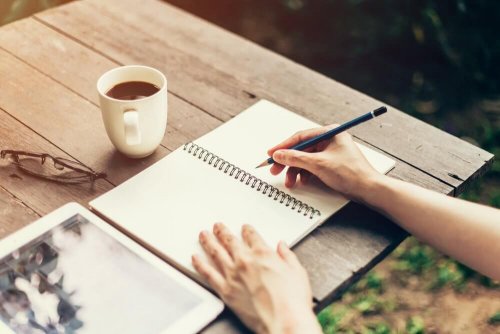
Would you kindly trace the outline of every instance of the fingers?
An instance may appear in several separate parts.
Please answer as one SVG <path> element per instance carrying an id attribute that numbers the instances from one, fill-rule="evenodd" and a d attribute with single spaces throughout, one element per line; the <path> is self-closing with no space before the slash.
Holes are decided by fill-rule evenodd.
<path id="1" fill-rule="evenodd" d="M 268 153 L 271 157 L 274 153 L 274 152 L 280 149 L 286 149 L 298 144 L 306 140 L 316 136 L 323 133 L 336 126 L 335 124 L 325 127 L 321 127 L 309 129 L 308 130 L 300 131 L 268 150 Z"/>
<path id="2" fill-rule="evenodd" d="M 291 188 L 295 185 L 297 178 L 298 175 L 301 170 L 298 168 L 294 167 L 290 167 L 287 171 L 285 181 L 285 185 L 287 188 Z"/>
<path id="3" fill-rule="evenodd" d="M 307 184 L 310 180 L 312 176 L 313 175 L 309 172 L 305 170 L 301 170 L 299 174 L 300 176 L 300 182 L 303 184 Z"/>
<path id="4" fill-rule="evenodd" d="M 215 235 L 218 240 L 227 251 L 233 260 L 239 254 L 244 253 L 244 246 L 241 241 L 236 238 L 229 230 L 225 225 L 217 222 L 214 226 L 213 231 Z"/>
<path id="5" fill-rule="evenodd" d="M 215 268 L 205 261 L 201 259 L 197 254 L 192 257 L 192 262 L 193 266 L 203 279 L 209 283 L 216 292 L 220 294 L 223 289 L 225 283 L 225 279 L 223 278 L 222 274 L 218 272 Z"/>
<path id="6" fill-rule="evenodd" d="M 206 253 L 210 258 L 216 266 L 219 271 L 226 277 L 228 272 L 232 267 L 232 262 L 231 258 L 228 253 L 219 243 L 214 236 L 206 231 L 202 231 L 199 236 L 199 240 L 202 247 Z"/>
<path id="7" fill-rule="evenodd" d="M 272 175 L 277 175 L 282 172 L 282 171 L 286 166 L 275 162 L 272 166 L 271 165 L 270 171 Z M 320 147 L 325 147 L 326 144 L 326 146 L 330 143 L 328 142 L 321 142 L 315 147 L 311 147 L 304 150 L 304 152 L 316 152 L 320 150 L 318 148 L 321 144 L 322 146 Z M 320 149 L 323 150 L 324 148 Z"/>
<path id="8" fill-rule="evenodd" d="M 277 175 L 282 172 L 282 170 L 287 166 L 277 163 L 275 163 L 271 166 L 270 171 L 272 175 Z"/>
<path id="9" fill-rule="evenodd" d="M 294 150 L 277 150 L 273 155 L 273 159 L 277 162 L 283 165 L 305 169 L 313 173 L 314 173 L 317 168 L 317 163 L 318 157 L 315 155 L 318 153 L 311 153 Z"/>
<path id="10" fill-rule="evenodd" d="M 301 268 L 301 265 L 295 254 L 289 248 L 284 241 L 280 241 L 277 248 L 277 252 L 282 259 L 288 263 L 294 266 L 300 266 Z"/>
<path id="11" fill-rule="evenodd" d="M 267 244 L 265 242 L 255 229 L 252 226 L 244 224 L 242 228 L 242 236 L 243 240 L 250 248 L 255 249 L 263 249 L 268 248 Z"/>

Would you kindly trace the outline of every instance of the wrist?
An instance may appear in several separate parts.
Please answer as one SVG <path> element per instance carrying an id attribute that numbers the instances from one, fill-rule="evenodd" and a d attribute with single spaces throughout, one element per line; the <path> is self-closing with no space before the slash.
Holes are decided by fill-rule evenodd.
<path id="1" fill-rule="evenodd" d="M 380 205 L 379 201 L 382 199 L 384 191 L 388 188 L 391 178 L 384 174 L 374 173 L 365 178 L 359 188 L 360 190 L 360 195 L 359 197 L 360 201 L 370 206 L 379 207 Z"/>
<path id="2" fill-rule="evenodd" d="M 321 333 L 321 328 L 314 313 L 311 309 L 306 309 L 300 312 L 283 312 L 281 317 L 279 319 L 275 319 L 276 321 L 268 327 L 268 333 L 275 334 L 283 334 L 316 333 Z"/>

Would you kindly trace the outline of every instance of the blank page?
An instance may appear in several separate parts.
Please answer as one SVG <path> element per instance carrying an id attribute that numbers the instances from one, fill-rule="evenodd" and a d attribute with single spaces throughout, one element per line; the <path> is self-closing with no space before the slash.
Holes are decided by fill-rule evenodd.
<path id="1" fill-rule="evenodd" d="M 147 169 L 90 203 L 92 207 L 131 235 L 138 239 L 190 274 L 194 274 L 190 258 L 193 253 L 202 253 L 198 241 L 198 234 L 202 229 L 210 230 L 215 222 L 224 222 L 238 236 L 243 223 L 253 224 L 268 243 L 274 247 L 280 239 L 293 245 L 306 235 L 315 227 L 348 202 L 344 197 L 320 186 L 300 186 L 290 191 L 283 186 L 284 176 L 271 176 L 268 168 L 254 169 L 266 156 L 266 150 L 296 131 L 318 125 L 267 101 L 261 101 L 220 127 L 194 142 L 221 158 L 247 171 L 320 211 L 321 215 L 315 215 L 312 219 L 276 199 L 239 180 L 242 174 L 236 179 L 234 174 L 214 166 L 216 158 L 209 164 L 211 156 L 200 155 L 201 151 L 189 150 L 181 147 Z M 367 158 L 380 172 L 385 172 L 393 166 L 393 161 L 369 149 Z"/>

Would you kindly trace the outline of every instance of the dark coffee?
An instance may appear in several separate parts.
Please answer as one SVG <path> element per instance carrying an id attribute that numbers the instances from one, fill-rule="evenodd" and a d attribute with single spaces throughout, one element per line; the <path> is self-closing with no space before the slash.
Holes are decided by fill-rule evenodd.
<path id="1" fill-rule="evenodd" d="M 143 98 L 150 96 L 154 94 L 160 90 L 160 88 L 153 84 L 147 82 L 139 81 L 130 81 L 117 84 L 106 93 L 106 95 L 112 98 L 123 100 L 135 100 Z"/>

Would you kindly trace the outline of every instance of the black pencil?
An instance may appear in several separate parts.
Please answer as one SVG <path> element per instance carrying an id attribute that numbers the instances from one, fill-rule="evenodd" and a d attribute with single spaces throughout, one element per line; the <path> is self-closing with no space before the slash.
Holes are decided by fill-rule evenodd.
<path id="1" fill-rule="evenodd" d="M 322 134 L 307 140 L 292 147 L 288 149 L 290 149 L 302 151 L 324 140 L 329 139 L 338 134 L 364 122 L 372 119 L 388 111 L 384 105 L 370 112 L 358 117 L 343 124 L 337 127 Z M 255 168 L 267 166 L 273 164 L 275 162 L 271 156 Z"/>

